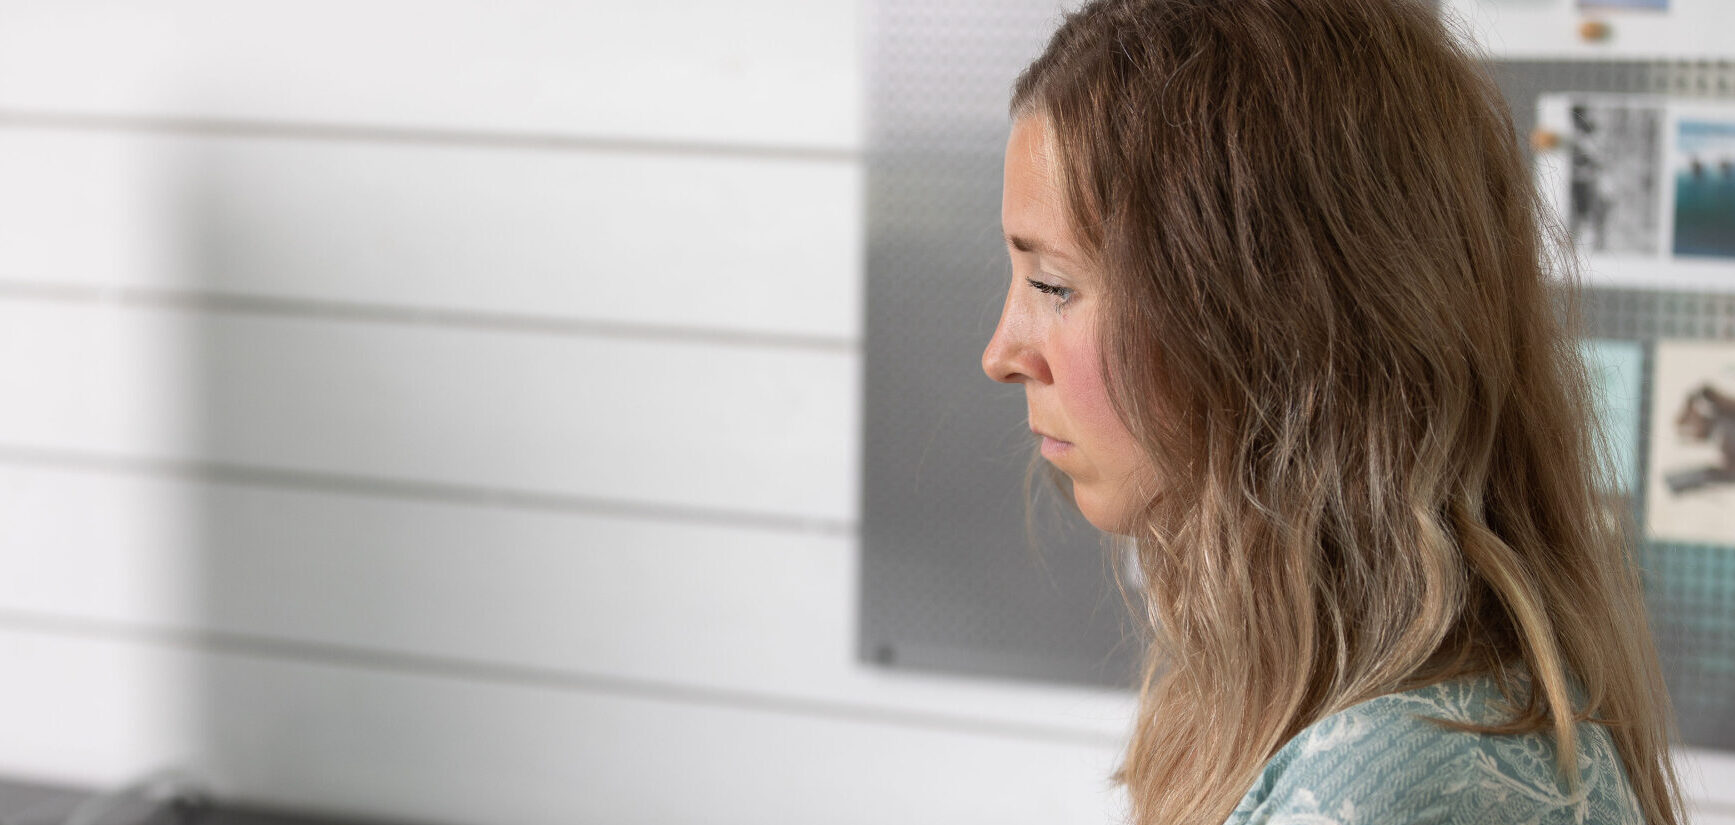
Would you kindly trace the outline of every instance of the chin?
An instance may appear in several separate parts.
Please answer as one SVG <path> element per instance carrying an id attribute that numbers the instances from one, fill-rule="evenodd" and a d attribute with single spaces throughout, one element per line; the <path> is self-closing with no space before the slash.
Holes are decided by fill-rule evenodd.
<path id="1" fill-rule="evenodd" d="M 1075 485 L 1074 490 L 1074 500 L 1081 513 L 1092 525 L 1106 533 L 1127 536 L 1132 535 L 1133 509 L 1125 502 L 1112 499 L 1107 500 Z"/>

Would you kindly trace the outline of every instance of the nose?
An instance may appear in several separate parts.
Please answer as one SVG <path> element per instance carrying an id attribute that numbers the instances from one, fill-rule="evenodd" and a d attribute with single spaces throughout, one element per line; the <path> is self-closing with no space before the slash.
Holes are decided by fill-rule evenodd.
<path id="1" fill-rule="evenodd" d="M 989 378 L 1002 383 L 1023 383 L 1027 381 L 1051 382 L 1049 370 L 1037 344 L 1031 319 L 1021 312 L 1009 294 L 993 334 L 983 353 L 982 368 Z"/>

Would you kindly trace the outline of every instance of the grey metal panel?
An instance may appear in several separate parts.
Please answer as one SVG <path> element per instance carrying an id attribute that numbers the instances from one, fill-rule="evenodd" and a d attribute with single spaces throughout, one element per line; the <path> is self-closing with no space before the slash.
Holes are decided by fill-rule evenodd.
<path id="1" fill-rule="evenodd" d="M 1143 643 L 1129 636 L 1132 627 L 1110 574 L 1113 552 L 1083 520 L 1058 512 L 1037 512 L 1037 529 L 1028 536 L 1021 486 L 1034 443 L 1026 427 L 1022 389 L 993 384 L 978 366 L 1010 277 L 999 224 L 1002 153 L 1009 127 L 1006 103 L 1014 76 L 1038 53 L 1061 13 L 1054 2 L 932 2 L 884 0 L 871 8 L 869 49 L 868 240 L 860 650 L 863 658 L 898 667 L 1128 686 Z"/>

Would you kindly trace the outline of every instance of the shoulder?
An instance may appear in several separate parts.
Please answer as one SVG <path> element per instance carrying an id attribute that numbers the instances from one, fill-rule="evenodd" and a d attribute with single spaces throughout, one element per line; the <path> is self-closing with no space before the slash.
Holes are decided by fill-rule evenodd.
<path id="1" fill-rule="evenodd" d="M 1321 720 L 1291 739 L 1269 762 L 1228 821 L 1237 825 L 1356 825 L 1360 823 L 1570 823 L 1592 825 L 1641 822 L 1607 729 L 1588 723 L 1579 725 L 1581 781 L 1573 788 L 1559 776 L 1553 739 L 1547 734 L 1494 735 L 1448 729 L 1431 720 L 1486 724 L 1500 721 L 1492 681 L 1471 678 L 1376 698 Z"/>

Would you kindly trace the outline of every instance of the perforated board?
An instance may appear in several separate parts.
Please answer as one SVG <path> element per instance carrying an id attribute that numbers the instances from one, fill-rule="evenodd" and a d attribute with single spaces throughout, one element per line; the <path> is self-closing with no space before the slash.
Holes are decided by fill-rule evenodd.
<path id="1" fill-rule="evenodd" d="M 1653 627 L 1683 737 L 1690 744 L 1735 750 L 1735 546 L 1648 540 L 1641 543 L 1636 552 L 1643 570 Z M 1586 337 L 1634 342 L 1642 347 L 1641 396 L 1646 401 L 1638 406 L 1638 444 L 1649 444 L 1655 427 L 1670 427 L 1670 421 L 1657 421 L 1650 401 L 1654 384 L 1657 341 L 1735 341 L 1735 295 L 1636 290 L 1592 289 L 1585 292 Z M 1642 536 L 1655 526 L 1646 523 L 1647 485 L 1634 486 L 1634 510 Z M 1652 454 L 1641 446 L 1638 452 L 1638 478 L 1650 477 Z"/>
<path id="2" fill-rule="evenodd" d="M 1653 625 L 1683 736 L 1691 744 L 1735 750 L 1735 546 L 1692 543 L 1646 541 L 1637 551 L 1644 570 Z M 1735 341 L 1735 296 L 1724 290 L 1708 291 L 1596 287 L 1596 272 L 1587 273 L 1584 305 L 1586 338 L 1635 342 L 1643 348 L 1642 398 L 1637 436 L 1640 478 L 1648 477 L 1653 428 L 1651 396 L 1656 341 Z M 1735 101 L 1735 60 L 1597 60 L 1502 60 L 1494 65 L 1495 74 L 1511 105 L 1521 135 L 1535 126 L 1538 96 L 1563 93 L 1652 95 L 1681 101 Z M 1641 536 L 1654 526 L 1645 523 L 1645 485 L 1634 491 Z M 1734 259 L 1726 269 L 1731 288 L 1735 288 Z"/>

